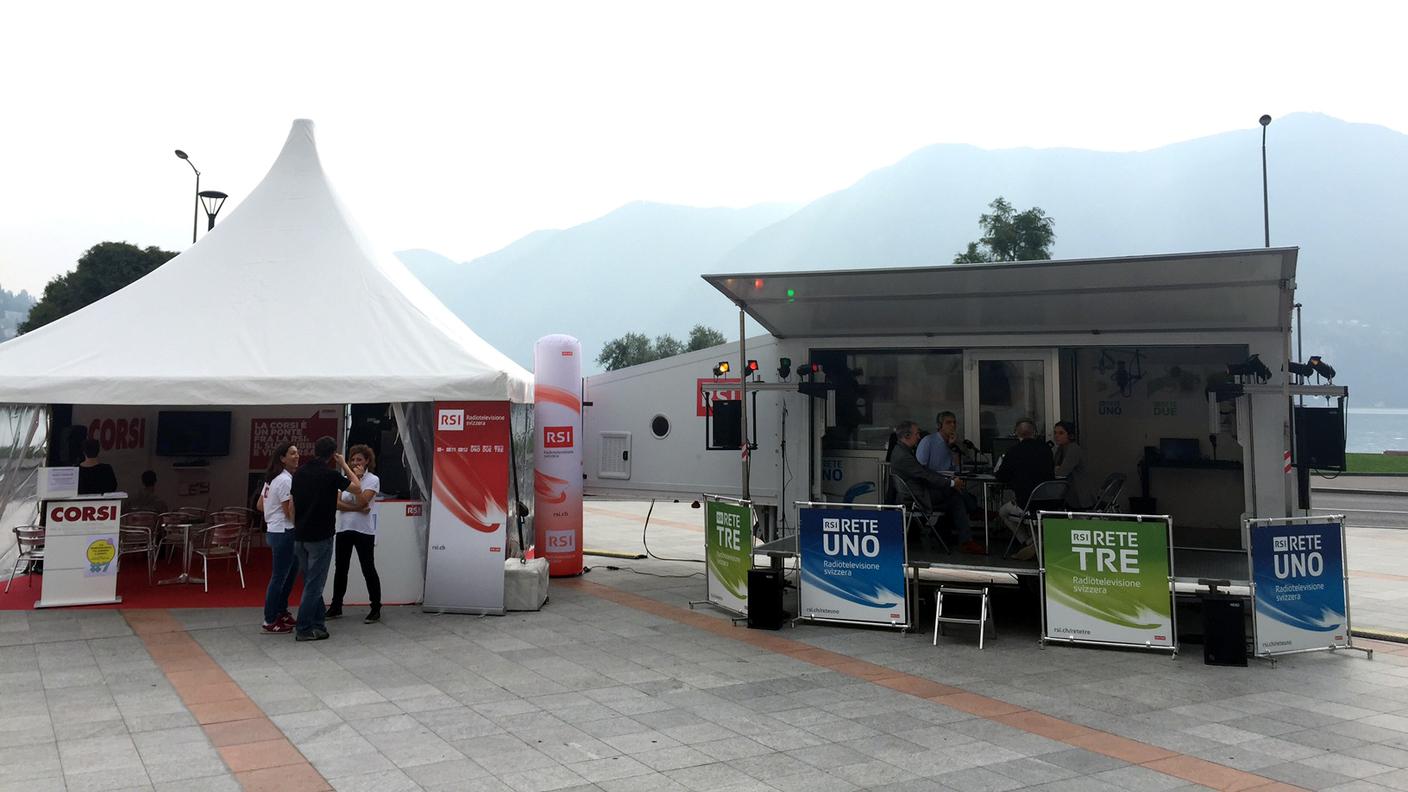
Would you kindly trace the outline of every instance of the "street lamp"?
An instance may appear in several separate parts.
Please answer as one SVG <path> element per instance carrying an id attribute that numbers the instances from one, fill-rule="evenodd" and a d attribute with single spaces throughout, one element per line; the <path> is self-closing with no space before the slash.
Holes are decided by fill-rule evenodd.
<path id="1" fill-rule="evenodd" d="M 198 221 L 201 201 L 200 196 L 200 172 L 184 151 L 178 149 L 174 152 L 177 157 L 187 162 L 191 167 L 195 174 L 196 180 L 196 188 L 195 186 L 196 197 L 193 215 L 193 234 L 192 243 L 196 243 L 196 237 L 198 229 Z"/>
<path id="2" fill-rule="evenodd" d="M 219 191 L 208 191 L 199 191 L 198 196 L 205 209 L 208 216 L 208 231 L 213 230 L 216 216 L 227 198 L 227 194 Z"/>
<path id="3" fill-rule="evenodd" d="M 1272 119 L 1269 114 L 1265 114 L 1260 117 L 1259 122 L 1263 129 L 1262 144 L 1263 195 L 1264 213 L 1265 247 L 1270 248 L 1269 227 L 1269 204 L 1267 184 L 1266 141 L 1266 130 Z"/>

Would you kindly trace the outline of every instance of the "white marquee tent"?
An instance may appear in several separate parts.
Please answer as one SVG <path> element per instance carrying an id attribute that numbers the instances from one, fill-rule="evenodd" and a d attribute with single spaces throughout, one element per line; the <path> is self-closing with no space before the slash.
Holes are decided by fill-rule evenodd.
<path id="1" fill-rule="evenodd" d="M 531 402 L 531 374 L 474 334 L 393 257 L 373 250 L 330 187 L 317 153 L 312 121 L 297 120 L 270 172 L 241 205 L 197 244 L 137 282 L 61 320 L 0 345 L 0 404 L 240 405 L 413 402 L 443 399 Z"/>

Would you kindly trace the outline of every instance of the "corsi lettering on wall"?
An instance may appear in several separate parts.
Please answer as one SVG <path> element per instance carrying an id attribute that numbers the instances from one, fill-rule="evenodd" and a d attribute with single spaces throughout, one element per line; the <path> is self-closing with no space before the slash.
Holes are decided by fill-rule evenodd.
<path id="1" fill-rule="evenodd" d="M 88 425 L 88 438 L 98 440 L 102 451 L 141 449 L 146 447 L 146 418 L 96 418 Z"/>

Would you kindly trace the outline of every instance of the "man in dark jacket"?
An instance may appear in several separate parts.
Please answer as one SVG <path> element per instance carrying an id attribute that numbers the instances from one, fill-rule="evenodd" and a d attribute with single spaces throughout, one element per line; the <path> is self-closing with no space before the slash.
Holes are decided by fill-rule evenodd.
<path id="1" fill-rule="evenodd" d="M 896 442 L 889 455 L 890 470 L 908 485 L 919 505 L 929 511 L 937 510 L 944 511 L 953 524 L 959 543 L 958 551 L 966 553 L 983 554 L 987 550 L 973 539 L 970 520 L 964 502 L 959 493 L 957 480 L 953 477 L 934 472 L 918 461 L 914 450 L 920 441 L 918 424 L 913 421 L 905 421 L 896 426 Z"/>
<path id="2" fill-rule="evenodd" d="M 295 556 L 305 583 L 295 629 L 295 640 L 300 641 L 321 640 L 329 637 L 325 624 L 326 613 L 323 594 L 327 573 L 332 556 L 337 504 L 339 492 L 344 490 L 356 495 L 361 491 L 359 478 L 336 450 L 336 441 L 330 437 L 322 437 L 315 443 L 315 458 L 301 466 L 292 476 L 291 494 L 295 539 Z"/>
<path id="3" fill-rule="evenodd" d="M 1035 423 L 1028 419 L 1022 419 L 1016 423 L 1015 434 L 1019 441 L 999 461 L 994 471 L 994 477 L 1010 486 L 1014 494 L 1014 500 L 1004 503 L 999 510 L 1001 517 L 1023 546 L 1013 557 L 1024 561 L 1035 556 L 1036 550 L 1031 533 L 1021 519 L 1032 492 L 1039 484 L 1055 479 L 1053 454 L 1047 445 L 1035 436 Z"/>

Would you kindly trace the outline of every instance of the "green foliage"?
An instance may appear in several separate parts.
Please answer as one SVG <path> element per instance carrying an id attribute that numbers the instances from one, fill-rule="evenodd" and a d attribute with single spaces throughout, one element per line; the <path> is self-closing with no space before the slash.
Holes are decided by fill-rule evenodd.
<path id="1" fill-rule="evenodd" d="M 702 325 L 696 325 L 691 330 L 687 342 L 683 343 L 669 334 L 662 334 L 652 341 L 642 333 L 629 333 L 606 343 L 596 361 L 609 371 L 698 350 L 724 343 L 726 339 L 721 332 Z"/>
<path id="2" fill-rule="evenodd" d="M 993 211 L 980 215 L 979 224 L 984 233 L 978 242 L 970 242 L 966 250 L 954 256 L 954 263 L 969 263 L 1044 260 L 1052 258 L 1050 249 L 1055 237 L 1054 220 L 1046 215 L 1041 208 L 1035 207 L 1019 213 L 1000 195 L 988 207 Z"/>
<path id="3" fill-rule="evenodd" d="M 143 277 L 175 256 L 175 252 L 161 250 L 154 246 L 143 249 L 125 242 L 105 242 L 94 246 L 84 253 L 74 270 L 53 279 L 46 286 L 42 296 L 20 328 L 21 333 L 32 331 L 95 302 Z"/>
<path id="4" fill-rule="evenodd" d="M 725 343 L 727 339 L 721 332 L 697 323 L 690 331 L 686 345 L 685 351 L 696 351 Z"/>

